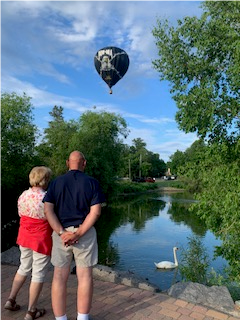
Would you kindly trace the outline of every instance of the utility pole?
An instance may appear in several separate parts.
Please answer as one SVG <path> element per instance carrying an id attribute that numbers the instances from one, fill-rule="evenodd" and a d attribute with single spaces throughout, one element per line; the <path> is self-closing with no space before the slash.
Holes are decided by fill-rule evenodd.
<path id="1" fill-rule="evenodd" d="M 129 178 L 131 181 L 131 159 L 129 159 Z"/>
<path id="2" fill-rule="evenodd" d="M 141 178 L 141 170 L 142 160 L 142 156 L 140 153 L 139 167 L 139 178 Z"/>

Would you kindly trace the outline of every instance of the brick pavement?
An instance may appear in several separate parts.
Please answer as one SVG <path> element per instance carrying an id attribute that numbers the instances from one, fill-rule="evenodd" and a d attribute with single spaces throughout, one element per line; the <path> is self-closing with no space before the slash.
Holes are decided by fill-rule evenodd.
<path id="1" fill-rule="evenodd" d="M 223 313 L 204 306 L 194 304 L 181 300 L 170 297 L 162 293 L 153 293 L 148 291 L 108 282 L 101 281 L 94 279 L 94 294 L 91 314 L 92 320 L 160 320 L 237 320 L 239 317 Z M 16 301 L 21 305 L 21 310 L 14 312 L 8 311 L 3 308 L 5 302 L 8 296 L 14 275 L 17 269 L 17 266 L 1 265 L 1 320 L 24 319 L 27 307 L 28 295 L 28 290 L 29 280 L 25 283 Z M 39 301 L 39 307 L 44 307 L 47 311 L 42 320 L 55 320 L 51 308 L 51 287 L 52 271 L 49 271 Z M 68 284 L 68 290 L 67 311 L 69 320 L 76 320 L 76 300 L 77 282 L 76 275 L 70 274 Z"/>

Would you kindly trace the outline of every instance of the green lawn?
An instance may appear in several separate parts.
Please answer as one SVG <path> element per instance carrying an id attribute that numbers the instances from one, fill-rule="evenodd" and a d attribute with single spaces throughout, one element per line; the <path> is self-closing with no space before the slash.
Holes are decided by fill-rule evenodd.
<path id="1" fill-rule="evenodd" d="M 155 190 L 159 188 L 167 187 L 180 188 L 180 189 L 184 188 L 184 183 L 178 180 L 169 180 L 165 181 L 163 180 L 157 179 L 155 183 L 151 183 L 143 182 L 142 183 L 134 182 L 126 180 L 120 181 L 117 182 L 117 188 L 116 193 L 119 194 L 124 194 L 135 193 L 144 192 L 150 190 Z"/>

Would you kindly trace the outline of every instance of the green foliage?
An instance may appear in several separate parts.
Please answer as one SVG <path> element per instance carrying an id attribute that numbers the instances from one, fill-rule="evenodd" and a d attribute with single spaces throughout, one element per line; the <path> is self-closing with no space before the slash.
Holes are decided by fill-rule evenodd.
<path id="1" fill-rule="evenodd" d="M 206 169 L 207 163 L 204 163 L 208 156 L 207 153 L 208 148 L 202 139 L 196 141 L 188 148 L 183 152 L 177 150 L 170 158 L 169 167 L 174 170 L 181 179 L 185 184 L 186 188 L 191 192 L 199 192 L 201 189 L 201 176 L 200 172 Z"/>
<path id="2" fill-rule="evenodd" d="M 24 188 L 29 187 L 28 176 L 30 171 L 34 165 L 39 164 L 35 156 L 35 148 L 36 128 L 33 124 L 32 106 L 31 105 L 30 99 L 24 92 L 22 96 L 20 96 L 15 93 L 3 93 L 1 97 L 1 169 L 2 213 L 2 226 L 4 227 L 5 223 L 10 222 L 6 227 L 10 235 L 17 228 L 16 226 L 18 217 L 17 212 L 17 199 Z M 13 220 L 14 220 L 15 225 L 11 225 Z"/>
<path id="3" fill-rule="evenodd" d="M 167 180 L 157 181 L 156 180 L 155 185 L 156 183 L 159 188 L 163 187 L 161 188 L 170 188 L 168 187 L 172 188 L 185 189 L 187 186 L 184 181 L 178 179 L 176 180 Z"/>
<path id="4" fill-rule="evenodd" d="M 122 194 L 129 194 L 134 193 L 145 192 L 148 190 L 154 190 L 158 189 L 158 187 L 157 183 L 139 183 L 128 181 L 119 181 L 116 186 L 115 192 L 119 195 Z"/>
<path id="5" fill-rule="evenodd" d="M 1 164 L 3 169 L 2 172 L 2 187 L 9 189 L 16 186 L 24 181 L 28 181 L 28 174 L 33 164 L 33 160 L 35 143 L 36 128 L 33 124 L 32 106 L 29 97 L 27 97 L 25 93 L 21 96 L 19 96 L 15 93 L 9 94 L 4 92 L 1 97 Z"/>
<path id="6" fill-rule="evenodd" d="M 176 119 L 179 124 L 180 128 L 187 132 L 197 132 L 198 135 L 203 138 L 207 136 L 213 140 L 220 141 L 229 136 L 234 136 L 239 132 L 240 92 L 240 81 L 239 77 L 240 69 L 239 57 L 240 47 L 239 27 L 240 21 L 240 3 L 236 1 L 205 1 L 202 6 L 204 12 L 200 18 L 194 17 L 186 17 L 182 20 L 178 20 L 178 24 L 175 28 L 169 25 L 168 21 L 157 21 L 157 25 L 153 30 L 153 32 L 159 52 L 159 59 L 153 61 L 153 66 L 159 72 L 161 80 L 168 80 L 171 84 L 171 92 L 179 110 L 176 115 Z"/>
<path id="7" fill-rule="evenodd" d="M 224 280 L 221 284 L 221 285 L 225 285 L 228 289 L 233 300 L 233 301 L 237 301 L 240 300 L 240 283 L 234 282 L 229 281 L 231 280 L 225 279 Z"/>
<path id="8" fill-rule="evenodd" d="M 181 170 L 181 166 L 185 163 L 185 157 L 186 159 L 185 153 L 178 150 L 174 153 L 174 154 L 170 156 L 170 160 L 167 165 L 170 169 L 172 173 L 177 175 L 182 174 Z"/>
<path id="9" fill-rule="evenodd" d="M 202 173 L 202 182 L 203 188 L 202 193 L 196 196 L 200 201 L 192 206 L 193 208 L 202 219 L 204 219 L 209 229 L 213 231 L 222 241 L 222 246 L 218 249 L 218 253 L 222 255 L 229 263 L 229 271 L 232 278 L 240 283 L 240 256 L 239 252 L 240 238 L 240 213 L 239 208 L 240 200 L 240 171 L 239 162 L 238 160 L 228 164 L 224 164 L 211 168 L 211 182 L 208 177 L 209 171 Z"/>
<path id="10" fill-rule="evenodd" d="M 210 264 L 209 259 L 206 248 L 204 247 L 200 238 L 196 236 L 188 237 L 188 249 L 181 248 L 181 258 L 180 256 L 181 261 L 179 267 L 180 272 L 183 280 L 186 281 L 199 282 L 197 283 L 207 284 L 207 272 Z"/>
<path id="11" fill-rule="evenodd" d="M 182 173 L 181 179 L 187 184 L 187 188 L 196 191 L 195 197 L 199 201 L 191 206 L 192 211 L 204 220 L 210 230 L 218 237 L 222 240 L 222 245 L 217 249 L 216 254 L 223 256 L 229 263 L 229 276 L 234 280 L 239 282 L 240 266 L 239 262 L 240 258 L 238 249 L 240 244 L 240 227 L 239 223 L 240 219 L 240 213 L 239 209 L 240 205 L 240 163 L 239 156 L 240 140 L 218 144 L 206 145 L 194 152 L 188 152 L 192 149 L 192 145 L 184 154 L 186 159 L 189 153 L 188 161 L 179 165 Z"/>
<path id="12" fill-rule="evenodd" d="M 62 174 L 66 172 L 66 160 L 70 152 L 72 151 L 70 146 L 71 140 L 76 131 L 78 127 L 76 122 L 72 121 L 66 122 L 63 117 L 63 107 L 54 106 L 54 107 L 50 114 L 53 120 L 49 122 L 49 126 L 44 130 L 44 136 L 42 141 L 37 148 L 38 155 L 44 162 L 44 164 L 50 167 L 56 176 Z"/>
<path id="13" fill-rule="evenodd" d="M 128 133 L 126 126 L 125 120 L 119 116 L 113 113 L 103 112 L 98 113 L 89 111 L 82 114 L 78 121 L 65 121 L 63 117 L 63 108 L 55 106 L 50 114 L 54 120 L 49 122 L 49 126 L 45 130 L 45 135 L 43 141 L 38 147 L 38 154 L 53 171 L 55 175 L 66 173 L 66 160 L 72 150 L 79 150 L 83 152 L 87 160 L 87 164 L 86 173 L 93 176 L 98 179 L 106 193 L 111 193 L 115 179 L 122 167 L 122 161 L 121 152 L 125 149 L 120 137 L 121 135 L 126 137 Z"/>
<path id="14" fill-rule="evenodd" d="M 203 244 L 201 238 L 197 236 L 192 236 L 188 238 L 188 245 L 187 249 L 181 248 L 181 261 L 179 267 L 182 278 L 185 281 L 191 281 L 200 283 L 209 286 L 217 285 L 222 287 L 223 285 L 227 287 L 234 301 L 239 300 L 240 296 L 240 283 L 233 281 L 232 277 L 229 277 L 229 273 L 227 268 L 225 268 L 225 273 L 221 274 L 217 273 L 213 268 L 209 269 L 209 257 L 207 253 L 207 248 Z"/>
<path id="15" fill-rule="evenodd" d="M 239 155 L 240 147 L 239 143 L 240 131 L 240 53 L 240 39 L 239 35 L 240 15 L 240 3 L 236 1 L 206 1 L 202 3 L 203 13 L 201 17 L 186 17 L 178 22 L 176 27 L 171 27 L 167 21 L 158 21 L 153 33 L 159 52 L 159 59 L 153 61 L 153 65 L 159 73 L 161 80 L 168 80 L 171 84 L 171 92 L 178 108 L 176 119 L 180 128 L 187 132 L 196 132 L 199 137 L 205 140 L 205 144 L 202 139 L 183 153 L 179 152 L 171 157 L 172 165 L 183 178 L 197 194 L 198 203 L 194 204 L 193 208 L 206 223 L 209 228 L 222 240 L 222 246 L 216 251 L 229 261 L 229 272 L 233 280 L 240 282 L 239 230 L 240 212 L 240 170 Z"/>
<path id="16" fill-rule="evenodd" d="M 164 175 L 166 171 L 166 163 L 161 159 L 159 154 L 148 151 L 148 160 L 151 165 L 149 172 L 147 172 L 146 176 L 147 176 L 156 177 L 154 178 L 160 177 Z"/>
<path id="17" fill-rule="evenodd" d="M 134 182 L 127 180 L 118 180 L 115 186 L 114 192 L 114 196 L 117 196 L 125 194 L 126 195 L 131 194 L 144 193 L 147 191 L 154 190 L 158 191 L 156 190 L 163 188 L 172 188 L 183 189 L 186 185 L 181 181 L 177 180 L 161 181 L 157 181 L 154 183 L 142 183 Z"/>
<path id="18" fill-rule="evenodd" d="M 146 176 L 155 177 L 159 177 L 165 174 L 166 169 L 166 165 L 164 161 L 160 159 L 159 154 L 151 152 L 146 149 L 146 143 L 140 138 L 136 138 L 138 139 L 133 139 L 133 145 L 129 147 L 129 152 L 125 156 L 125 163 L 128 163 L 128 166 L 125 165 L 125 176 L 129 176 L 129 172 L 131 178 L 136 177 L 148 177 Z"/>
<path id="19" fill-rule="evenodd" d="M 79 120 L 78 125 L 79 128 L 73 137 L 71 144 L 71 149 L 79 149 L 85 154 L 87 161 L 87 165 L 86 172 L 99 180 L 104 189 L 105 193 L 111 193 L 114 186 L 115 180 L 121 170 L 123 163 L 122 153 L 125 149 L 122 139 L 127 137 L 128 133 L 127 126 L 125 121 L 121 116 L 114 113 L 105 112 L 105 111 L 97 113 L 88 111 L 88 112 L 83 113 Z"/>

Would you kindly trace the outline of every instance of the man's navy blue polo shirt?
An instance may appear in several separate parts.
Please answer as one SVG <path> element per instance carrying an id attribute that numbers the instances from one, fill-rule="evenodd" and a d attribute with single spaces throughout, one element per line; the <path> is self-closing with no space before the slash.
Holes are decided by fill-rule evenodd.
<path id="1" fill-rule="evenodd" d="M 84 220 L 87 215 L 90 211 L 90 207 L 96 204 L 105 202 L 105 198 L 100 187 L 99 182 L 95 179 L 78 170 L 70 170 L 65 174 L 56 178 L 56 179 L 51 182 L 46 195 L 43 200 L 43 202 L 48 202 L 54 204 L 54 209 L 57 216 L 60 222 L 64 228 L 71 226 L 75 226 L 81 224 Z"/>

